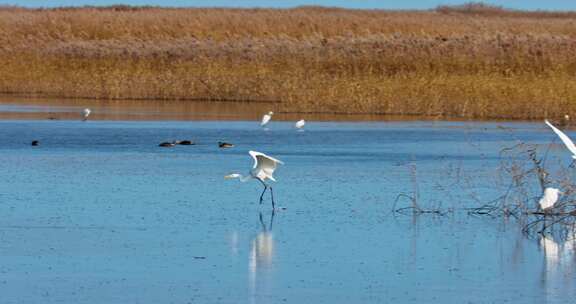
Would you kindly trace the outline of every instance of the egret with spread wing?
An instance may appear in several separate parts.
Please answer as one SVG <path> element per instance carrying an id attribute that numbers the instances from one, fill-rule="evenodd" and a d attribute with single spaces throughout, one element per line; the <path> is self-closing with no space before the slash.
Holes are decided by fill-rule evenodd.
<path id="1" fill-rule="evenodd" d="M 89 115 L 90 115 L 91 111 L 89 108 L 86 108 L 82 111 L 83 121 L 86 121 L 87 120 Z"/>
<path id="2" fill-rule="evenodd" d="M 545 123 L 557 134 L 568 149 L 572 154 L 572 158 L 576 160 L 576 147 L 572 140 L 568 137 L 565 133 L 558 129 L 547 120 L 545 120 Z"/>
<path id="3" fill-rule="evenodd" d="M 274 113 L 271 111 L 267 114 L 263 115 L 261 123 L 261 127 L 265 127 L 270 121 Z"/>
<path id="4" fill-rule="evenodd" d="M 254 159 L 254 164 L 248 175 L 246 176 L 236 173 L 225 176 L 226 179 L 238 178 L 241 182 L 245 182 L 251 179 L 255 179 L 261 182 L 264 187 L 264 189 L 260 197 L 260 204 L 262 203 L 264 195 L 267 189 L 270 189 L 273 210 L 275 207 L 275 205 L 272 187 L 266 183 L 266 180 L 276 181 L 273 174 L 276 169 L 278 164 L 285 164 L 279 160 L 269 156 L 263 153 L 254 151 L 249 151 L 250 156 Z"/>
<path id="5" fill-rule="evenodd" d="M 539 204 L 540 208 L 544 211 L 551 209 L 558 200 L 560 192 L 559 189 L 549 187 L 544 190 L 544 194 L 543 195 L 539 201 Z"/>

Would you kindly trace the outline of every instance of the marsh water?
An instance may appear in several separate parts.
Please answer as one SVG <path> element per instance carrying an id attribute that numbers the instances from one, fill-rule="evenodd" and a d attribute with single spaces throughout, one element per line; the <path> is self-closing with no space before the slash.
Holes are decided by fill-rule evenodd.
<path id="1" fill-rule="evenodd" d="M 513 218 L 469 216 L 464 209 L 478 206 L 499 196 L 508 183 L 500 174 L 501 149 L 521 142 L 548 145 L 556 139 L 541 123 L 417 122 L 353 122 L 309 121 L 304 132 L 295 131 L 290 121 L 275 121 L 264 131 L 256 121 L 132 121 L 120 120 L 104 121 L 54 120 L 22 118 L 0 121 L 0 215 L 0 291 L 2 303 L 461 303 L 571 303 L 576 297 L 576 257 L 574 239 L 523 235 L 522 223 Z M 262 151 L 286 162 L 275 174 L 274 194 L 279 210 L 272 212 L 268 195 L 262 205 L 257 203 L 262 187 L 257 183 L 223 179 L 224 175 L 234 172 L 246 173 L 252 165 L 248 150 Z M 443 215 L 398 214 L 391 211 L 411 203 L 397 197 L 401 194 L 412 195 L 417 191 L 421 207 L 448 211 Z M 166 148 L 157 147 L 160 141 L 193 139 L 197 145 Z M 563 147 L 555 144 L 551 150 L 562 161 Z M 233 142 L 235 148 L 219 149 L 217 141 Z M 4 106 L 4 112 L 21 112 L 27 107 Z M 30 146 L 31 140 L 40 140 L 40 146 Z M 534 189 L 535 204 L 539 191 Z"/>

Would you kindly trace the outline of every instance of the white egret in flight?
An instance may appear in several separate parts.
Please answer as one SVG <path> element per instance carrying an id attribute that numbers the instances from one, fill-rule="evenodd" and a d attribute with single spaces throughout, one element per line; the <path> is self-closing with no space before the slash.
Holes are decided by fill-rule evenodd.
<path id="1" fill-rule="evenodd" d="M 87 120 L 89 115 L 90 115 L 91 111 L 89 108 L 86 108 L 82 111 L 83 121 L 86 121 Z"/>
<path id="2" fill-rule="evenodd" d="M 558 200 L 560 192 L 559 189 L 549 187 L 544 190 L 544 194 L 543 195 L 539 201 L 539 205 L 542 210 L 545 211 L 551 209 Z"/>
<path id="3" fill-rule="evenodd" d="M 300 119 L 302 120 L 297 121 L 294 126 L 295 128 L 299 130 L 303 130 L 303 128 L 305 124 L 305 120 L 304 119 Z"/>
<path id="4" fill-rule="evenodd" d="M 547 120 L 545 120 L 545 123 L 557 134 L 568 149 L 572 154 L 572 158 L 576 160 L 576 147 L 572 140 L 564 133 L 560 130 L 558 129 Z"/>
<path id="5" fill-rule="evenodd" d="M 246 176 L 236 173 L 225 176 L 226 179 L 238 178 L 241 182 L 245 182 L 251 179 L 255 179 L 261 182 L 264 187 L 264 189 L 260 197 L 260 204 L 262 203 L 264 194 L 269 187 L 270 190 L 273 210 L 275 207 L 275 205 L 272 187 L 266 183 L 266 180 L 276 181 L 273 175 L 274 172 L 277 167 L 277 164 L 285 164 L 279 160 L 269 156 L 263 153 L 254 151 L 249 151 L 250 156 L 254 159 L 254 164 L 248 175 Z"/>
<path id="6" fill-rule="evenodd" d="M 267 114 L 263 115 L 261 123 L 261 127 L 265 127 L 270 121 L 274 113 L 271 111 Z"/>

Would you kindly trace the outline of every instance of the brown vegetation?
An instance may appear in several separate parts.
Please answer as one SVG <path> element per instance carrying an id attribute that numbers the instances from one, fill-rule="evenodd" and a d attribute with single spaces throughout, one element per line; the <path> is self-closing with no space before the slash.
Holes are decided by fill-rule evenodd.
<path id="1" fill-rule="evenodd" d="M 275 102 L 276 111 L 401 114 L 481 118 L 501 118 L 532 119 L 576 114 L 576 13 L 529 12 L 511 11 L 479 4 L 457 7 L 441 7 L 433 11 L 346 10 L 337 8 L 303 7 L 288 9 L 181 9 L 118 6 L 105 8 L 26 9 L 11 7 L 0 8 L 0 92 L 48 96 L 114 99 L 181 99 L 235 100 Z"/>

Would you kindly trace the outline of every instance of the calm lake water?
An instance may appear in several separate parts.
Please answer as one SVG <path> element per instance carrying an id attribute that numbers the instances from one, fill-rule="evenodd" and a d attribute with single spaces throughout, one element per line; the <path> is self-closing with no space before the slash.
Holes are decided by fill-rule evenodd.
<path id="1" fill-rule="evenodd" d="M 352 115 L 318 114 L 304 115 L 293 113 L 282 113 L 278 108 L 278 104 L 273 103 L 237 102 L 181 101 L 157 100 L 111 100 L 77 99 L 29 98 L 24 99 L 0 94 L 0 119 L 32 119 L 73 120 L 78 119 L 81 111 L 85 108 L 91 108 L 90 120 L 211 120 L 260 120 L 263 113 L 274 111 L 276 120 L 290 120 L 309 119 L 325 121 L 348 121 L 352 120 L 373 121 L 379 121 L 383 120 L 383 115 Z M 386 119 L 404 120 L 408 118 L 413 119 L 415 117 L 386 116 Z"/>
<path id="2" fill-rule="evenodd" d="M 509 181 L 499 179 L 500 149 L 522 142 L 547 145 L 556 138 L 543 124 L 434 122 L 309 122 L 305 132 L 295 132 L 290 122 L 273 122 L 265 132 L 253 121 L 94 121 L 0 120 L 0 181 L 0 292 L 3 303 L 416 303 L 571 303 L 576 297 L 576 253 L 573 239 L 565 242 L 553 237 L 526 236 L 521 233 L 522 224 L 513 219 L 468 216 L 462 208 L 477 207 L 503 193 Z M 277 205 L 287 208 L 272 213 L 269 199 L 259 206 L 260 185 L 253 181 L 245 183 L 222 178 L 225 174 L 248 171 L 252 164 L 248 150 L 262 151 L 286 162 L 276 173 L 275 195 Z M 418 216 L 393 214 L 396 196 L 414 191 L 413 174 L 415 168 L 422 207 L 455 211 L 445 216 L 424 215 Z M 157 147 L 159 141 L 190 139 L 198 142 L 196 146 Z M 558 144 L 551 151 L 569 163 L 569 154 Z M 229 141 L 237 146 L 231 149 L 218 149 L 217 141 Z M 29 146 L 32 139 L 41 141 L 38 147 Z M 409 204 L 406 200 L 399 200 L 396 207 Z"/>

